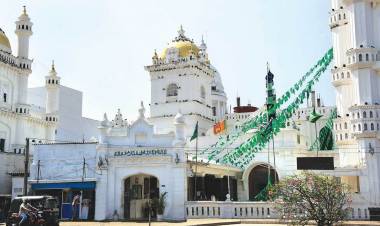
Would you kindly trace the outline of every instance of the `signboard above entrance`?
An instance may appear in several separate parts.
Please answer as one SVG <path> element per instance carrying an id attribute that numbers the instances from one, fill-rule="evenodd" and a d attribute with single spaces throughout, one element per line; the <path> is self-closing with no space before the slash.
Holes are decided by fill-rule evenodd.
<path id="1" fill-rule="evenodd" d="M 167 150 L 165 149 L 154 149 L 150 150 L 148 149 L 144 149 L 138 150 L 138 149 L 136 150 L 116 151 L 114 154 L 114 157 L 120 157 L 124 156 L 128 157 L 133 156 L 152 156 L 167 155 Z"/>

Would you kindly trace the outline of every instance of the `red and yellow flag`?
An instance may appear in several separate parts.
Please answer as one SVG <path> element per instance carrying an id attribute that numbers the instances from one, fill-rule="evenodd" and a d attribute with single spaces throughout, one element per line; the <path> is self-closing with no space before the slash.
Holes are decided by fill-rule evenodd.
<path id="1" fill-rule="evenodd" d="M 218 134 L 222 132 L 226 129 L 225 120 L 221 120 L 223 121 L 218 122 L 213 126 L 214 134 Z"/>

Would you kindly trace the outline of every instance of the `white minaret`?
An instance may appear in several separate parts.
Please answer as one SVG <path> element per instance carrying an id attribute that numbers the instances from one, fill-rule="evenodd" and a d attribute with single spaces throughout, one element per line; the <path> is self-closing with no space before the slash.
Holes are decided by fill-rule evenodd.
<path id="1" fill-rule="evenodd" d="M 18 89 L 16 99 L 16 105 L 14 108 L 16 113 L 23 114 L 29 114 L 29 107 L 27 104 L 28 77 L 31 72 L 31 66 L 32 60 L 28 59 L 29 43 L 29 39 L 32 34 L 32 27 L 33 23 L 31 22 L 29 17 L 24 6 L 23 12 L 16 22 L 16 28 L 15 32 L 18 37 L 18 55 L 16 63 L 20 69 L 20 75 L 18 79 Z"/>
<path id="2" fill-rule="evenodd" d="M 28 77 L 31 72 L 31 68 L 32 60 L 28 59 L 29 43 L 29 39 L 32 34 L 32 23 L 28 15 L 27 16 L 25 6 L 21 15 L 16 22 L 16 28 L 15 32 L 18 37 L 18 55 L 15 63 L 19 69 L 19 75 L 17 78 L 17 91 L 15 94 L 15 103 L 13 107 L 12 107 L 16 114 L 24 116 L 29 116 L 30 112 L 30 105 L 27 104 L 28 82 Z M 17 120 L 15 139 L 15 147 L 19 145 L 23 147 L 25 143 L 26 131 L 26 118 L 23 118 L 23 120 Z"/>
<path id="3" fill-rule="evenodd" d="M 334 56 L 334 63 L 332 71 L 332 82 L 336 90 L 336 103 L 339 117 L 335 120 L 334 125 L 335 139 L 340 154 L 339 167 L 356 167 L 361 170 L 359 179 L 360 185 L 360 193 L 371 206 L 380 206 L 380 159 L 378 154 L 380 151 L 380 142 L 378 138 L 380 134 L 380 91 L 379 87 L 380 81 L 379 71 L 380 67 L 380 57 L 379 53 L 380 43 L 380 34 L 378 30 L 380 19 L 378 16 L 380 12 L 380 6 L 377 1 L 368 1 L 360 0 L 356 1 L 332 0 L 332 8 L 330 14 L 330 26 L 333 40 Z"/>
<path id="4" fill-rule="evenodd" d="M 33 23 L 31 22 L 26 10 L 25 5 L 23 11 L 23 12 L 16 22 L 16 29 L 15 33 L 17 34 L 18 38 L 18 57 L 28 59 L 29 55 L 29 39 L 32 34 L 33 34 L 32 29 Z"/>
<path id="5" fill-rule="evenodd" d="M 48 76 L 45 77 L 46 97 L 46 119 L 47 121 L 58 122 L 59 99 L 60 76 L 59 78 L 57 75 L 57 73 L 55 69 L 54 61 L 53 61 L 51 69 Z"/>

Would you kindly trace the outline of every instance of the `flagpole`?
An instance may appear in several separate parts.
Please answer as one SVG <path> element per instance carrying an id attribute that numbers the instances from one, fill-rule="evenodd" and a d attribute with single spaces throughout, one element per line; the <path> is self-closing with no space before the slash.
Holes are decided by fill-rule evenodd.
<path id="1" fill-rule="evenodd" d="M 198 146 L 198 135 L 196 138 L 195 154 L 195 162 L 196 160 L 195 169 L 195 177 L 194 188 L 195 186 L 194 193 L 194 201 L 197 201 L 197 162 Z"/>
<path id="2" fill-rule="evenodd" d="M 319 143 L 317 131 L 317 122 L 313 123 L 315 124 L 315 133 L 317 145 L 317 158 L 319 153 L 319 147 L 320 149 L 319 144 Z"/>

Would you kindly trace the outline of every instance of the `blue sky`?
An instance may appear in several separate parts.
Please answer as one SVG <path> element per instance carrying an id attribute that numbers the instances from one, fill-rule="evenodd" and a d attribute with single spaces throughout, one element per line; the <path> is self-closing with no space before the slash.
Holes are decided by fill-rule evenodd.
<path id="1" fill-rule="evenodd" d="M 118 107 L 130 119 L 136 119 L 140 99 L 149 104 L 150 96 L 149 74 L 144 70 L 144 66 L 151 64 L 151 58 L 155 48 L 159 52 L 176 36 L 178 28 L 182 23 L 187 36 L 199 42 L 203 33 L 206 41 L 211 62 L 220 72 L 229 100 L 229 104 L 235 105 L 236 94 L 240 95 L 244 105 L 249 101 L 253 105 L 260 106 L 264 103 L 266 63 L 268 61 L 275 76 L 275 87 L 278 95 L 295 83 L 308 69 L 332 44 L 328 22 L 330 1 L 312 0 L 228 0 L 194 0 L 190 1 L 174 0 L 60 0 L 53 1 L 41 0 L 28 1 L 23 0 L 2 0 L 0 11 L 0 26 L 10 39 L 13 51 L 17 52 L 17 40 L 14 31 L 15 26 L 14 22 L 20 14 L 23 5 L 27 6 L 28 13 L 34 24 L 34 34 L 31 39 L 30 56 L 34 59 L 33 72 L 29 80 L 29 87 L 44 85 L 44 77 L 48 72 L 52 58 L 56 63 L 56 67 L 63 85 L 83 91 L 84 95 L 83 112 L 85 116 L 100 119 L 105 111 L 113 117 Z M 320 93 L 326 105 L 335 104 L 334 90 L 330 82 L 330 73 L 326 72 L 315 90 Z"/>

